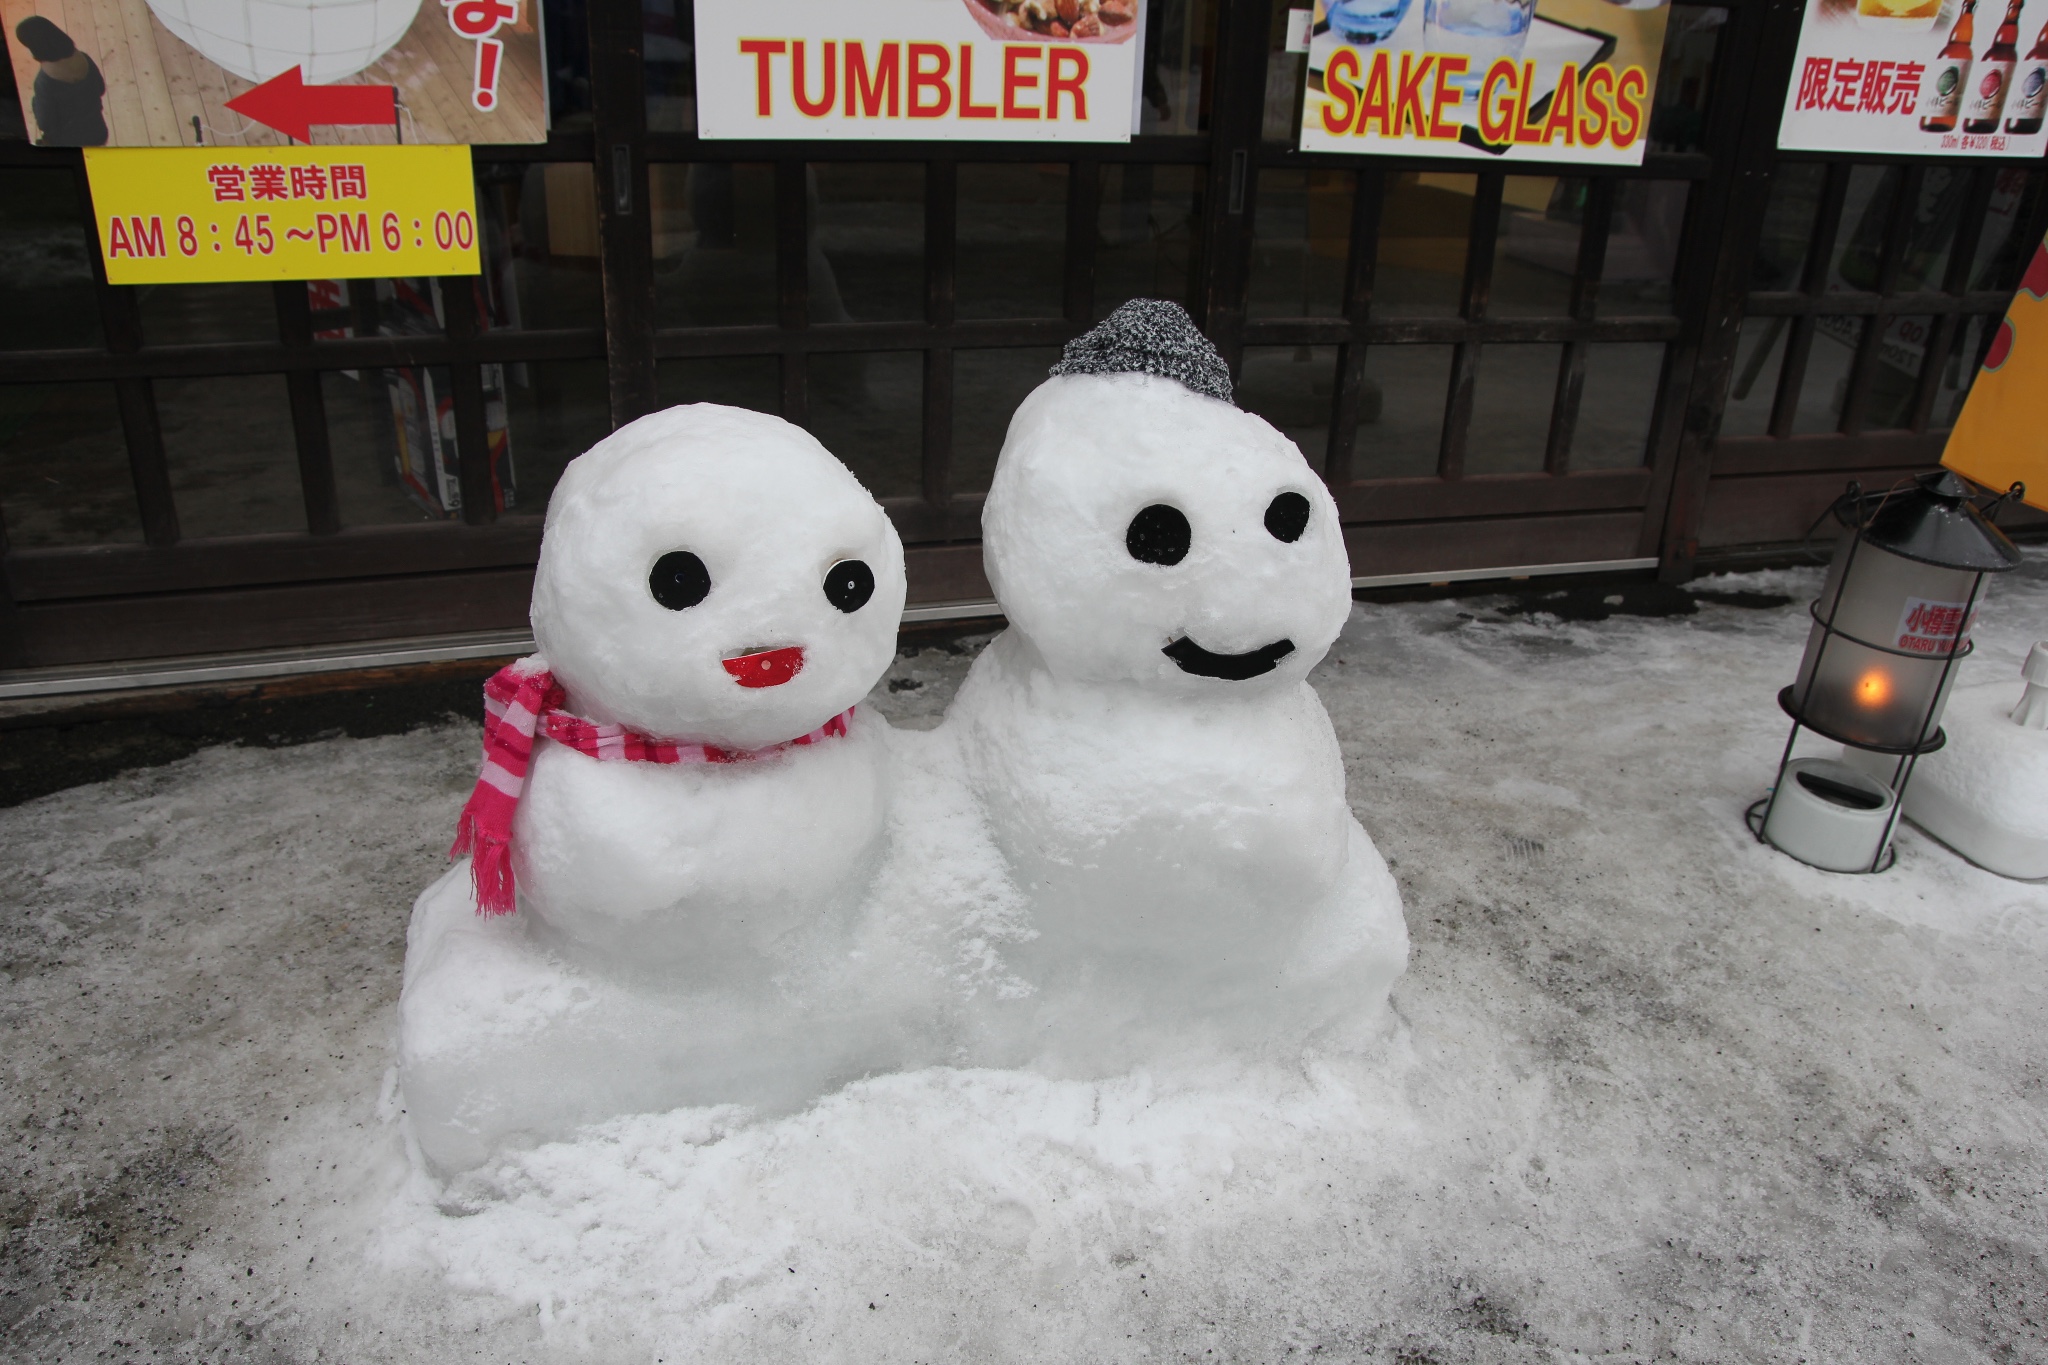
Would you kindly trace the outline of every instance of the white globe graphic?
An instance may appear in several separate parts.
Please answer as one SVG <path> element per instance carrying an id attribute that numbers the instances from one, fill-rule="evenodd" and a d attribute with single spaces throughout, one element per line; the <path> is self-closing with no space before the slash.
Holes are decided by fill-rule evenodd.
<path id="1" fill-rule="evenodd" d="M 166 28 L 218 66 L 246 80 L 259 83 L 299 65 L 307 83 L 329 82 L 355 74 L 372 64 L 402 38 L 416 17 L 421 0 L 147 0 L 150 10 Z"/>

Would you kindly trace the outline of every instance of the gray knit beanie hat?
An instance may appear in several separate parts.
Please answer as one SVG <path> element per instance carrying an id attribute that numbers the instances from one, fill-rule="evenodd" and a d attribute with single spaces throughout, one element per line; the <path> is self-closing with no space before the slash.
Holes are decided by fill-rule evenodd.
<path id="1" fill-rule="evenodd" d="M 1227 364 L 1180 304 L 1158 299 L 1134 299 L 1118 307 L 1097 327 L 1066 344 L 1062 360 L 1050 369 L 1049 376 L 1125 373 L 1145 373 L 1175 380 L 1194 392 L 1235 406 L 1232 381 Z"/>

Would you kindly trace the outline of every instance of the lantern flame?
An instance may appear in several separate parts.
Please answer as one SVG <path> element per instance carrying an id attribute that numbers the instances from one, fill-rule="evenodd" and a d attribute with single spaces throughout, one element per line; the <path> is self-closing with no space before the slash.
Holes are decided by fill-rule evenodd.
<path id="1" fill-rule="evenodd" d="M 1892 682 L 1888 674 L 1878 669 L 1871 669 L 1859 678 L 1854 688 L 1855 697 L 1861 705 L 1871 708 L 1881 707 L 1892 698 Z"/>

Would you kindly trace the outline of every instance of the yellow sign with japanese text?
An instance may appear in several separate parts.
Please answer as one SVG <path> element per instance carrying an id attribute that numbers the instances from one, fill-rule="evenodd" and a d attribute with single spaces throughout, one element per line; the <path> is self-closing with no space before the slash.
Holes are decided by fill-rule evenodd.
<path id="1" fill-rule="evenodd" d="M 88 148 L 84 151 L 96 225 L 109 282 L 119 285 L 480 274 L 473 176 L 468 146 L 353 146 L 238 148 Z"/>
<path id="2" fill-rule="evenodd" d="M 2024 503 L 2048 511 L 2048 441 L 2042 433 L 2041 397 L 2048 382 L 2048 242 L 2036 249 L 2005 317 L 1992 339 L 1941 458 L 1943 465 L 1995 493 L 2004 493 L 2016 482 L 2025 484 Z"/>

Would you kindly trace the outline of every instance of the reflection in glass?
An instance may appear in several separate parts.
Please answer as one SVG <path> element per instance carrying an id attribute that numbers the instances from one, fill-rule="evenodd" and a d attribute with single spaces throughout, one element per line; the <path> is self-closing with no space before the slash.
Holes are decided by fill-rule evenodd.
<path id="1" fill-rule="evenodd" d="M 540 362 L 508 367 L 509 448 L 518 486 L 517 512 L 541 514 L 565 464 L 611 432 L 608 377 L 603 360 Z"/>
<path id="2" fill-rule="evenodd" d="M 2037 245 L 2014 230 L 2020 222 L 2027 221 L 2044 184 L 2041 174 L 2022 168 L 2001 168 L 1996 171 L 1982 227 L 1978 232 L 1967 285 L 1968 289 L 2006 291 L 2016 288 L 2024 265 Z"/>
<path id="3" fill-rule="evenodd" d="M 0 300 L 0 349 L 46 349 L 100 346 L 102 337 L 98 307 L 93 291 L 88 216 L 78 194 L 76 176 L 69 170 L 0 169 Z"/>
<path id="4" fill-rule="evenodd" d="M 916 320 L 924 317 L 924 166 L 914 163 L 818 163 L 807 170 L 811 210 L 810 321 L 828 323 Z"/>
<path id="5" fill-rule="evenodd" d="M 1060 164 L 1004 163 L 967 163 L 957 167 L 956 312 L 957 318 L 1058 317 L 1063 309 L 1067 168 Z"/>
<path id="6" fill-rule="evenodd" d="M 139 518 L 113 385 L 96 383 L 0 387 L 0 509 L 4 509 L 7 541 L 15 549 L 62 545 L 132 542 L 141 539 Z"/>
<path id="7" fill-rule="evenodd" d="M 1940 369 L 1928 424 L 1930 430 L 1946 430 L 1954 425 L 1961 411 L 1992 335 L 2003 319 L 1993 316 L 1968 316 L 1960 319 L 1950 349 L 1939 359 Z"/>
<path id="8" fill-rule="evenodd" d="M 1826 292 L 1874 291 L 1878 286 L 1885 233 L 1904 173 L 1896 166 L 1863 165 L 1852 167 L 1825 287 Z"/>
<path id="9" fill-rule="evenodd" d="M 1248 304 L 1250 317 L 1338 316 L 1343 312 L 1343 287 L 1348 254 L 1355 176 L 1347 170 L 1296 171 L 1273 169 L 1260 172 Z"/>
<path id="10" fill-rule="evenodd" d="M 228 342 L 276 342 L 279 338 L 275 301 L 271 285 L 264 282 L 136 286 L 144 343 L 154 346 Z"/>
<path id="11" fill-rule="evenodd" d="M 1261 416 L 1296 443 L 1313 469 L 1322 470 L 1327 454 L 1338 348 L 1331 346 L 1246 347 L 1236 395 L 1240 406 Z"/>
<path id="12" fill-rule="evenodd" d="M 528 329 L 601 327 L 603 315 L 594 175 L 587 162 L 538 165 L 484 164 L 478 169 L 478 202 L 485 267 L 495 303 L 493 326 Z"/>
<path id="13" fill-rule="evenodd" d="M 1690 187 L 1688 182 L 1628 179 L 1619 182 L 1595 311 L 1599 316 L 1668 315 L 1672 312 L 1673 286 Z"/>
<path id="14" fill-rule="evenodd" d="M 1207 129 L 1206 91 L 1212 67 L 1217 11 L 1217 0 L 1149 0 L 1141 61 L 1142 97 L 1140 132 L 1146 135 L 1191 135 Z"/>
<path id="15" fill-rule="evenodd" d="M 392 387 L 387 372 L 373 370 L 349 372 L 323 372 L 320 378 L 341 519 L 343 526 L 399 524 L 438 519 L 425 503 L 412 495 L 400 479 Z"/>
<path id="16" fill-rule="evenodd" d="M 1799 288 L 1810 246 L 1826 169 L 1818 163 L 1779 163 L 1773 171 L 1770 193 L 1752 267 L 1750 288 L 1760 291 L 1785 291 Z"/>
<path id="17" fill-rule="evenodd" d="M 918 352 L 879 352 L 875 353 L 813 354 L 808 358 L 810 429 L 827 449 L 849 467 L 875 497 L 914 496 L 921 492 L 922 375 L 923 355 Z"/>
<path id="18" fill-rule="evenodd" d="M 1792 423 L 1793 435 L 1828 433 L 1838 431 L 1855 351 L 1861 337 L 1864 320 L 1856 317 L 1824 316 L 1816 319 L 1816 326 Z"/>
<path id="19" fill-rule="evenodd" d="M 1531 176 L 1507 176 L 1504 182 L 1502 207 L 1487 315 L 1491 317 L 1568 316 L 1572 283 L 1577 266 L 1586 187 L 1584 179 Z"/>
<path id="20" fill-rule="evenodd" d="M 1467 475 L 1540 472 L 1543 468 L 1562 347 L 1548 344 L 1488 344 L 1480 354 L 1470 423 L 1465 447 L 1464 468 Z"/>
<path id="21" fill-rule="evenodd" d="M 775 322 L 777 301 L 773 167 L 766 163 L 705 163 L 687 164 L 662 163 L 649 166 L 657 327 L 763 325 Z M 824 272 L 823 257 L 812 251 L 813 278 Z"/>
<path id="22" fill-rule="evenodd" d="M 657 390 L 662 407 L 693 403 L 710 403 L 746 408 L 776 416 L 782 415 L 780 361 L 775 356 L 721 356 L 661 361 L 657 367 Z"/>
<path id="23" fill-rule="evenodd" d="M 1476 176 L 1465 174 L 1403 172 L 1387 176 L 1377 255 L 1372 312 L 1378 318 L 1457 316 L 1459 309 Z"/>
<path id="24" fill-rule="evenodd" d="M 645 84 L 647 127 L 652 132 L 694 132 L 696 127 L 693 6 L 689 0 L 641 0 L 642 28 L 642 67 Z"/>
<path id="25" fill-rule="evenodd" d="M 1591 344 L 1587 350 L 1580 402 L 1571 442 L 1569 466 L 1573 471 L 1635 468 L 1644 464 L 1665 353 L 1664 343 Z"/>
<path id="26" fill-rule="evenodd" d="M 1131 163 L 1103 166 L 1096 266 L 1095 314 L 1098 320 L 1130 298 L 1151 297 L 1191 304 L 1194 292 L 1195 243 L 1200 211 L 1201 169 L 1193 166 Z"/>
<path id="27" fill-rule="evenodd" d="M 1367 348 L 1358 403 L 1359 420 L 1351 462 L 1351 473 L 1356 480 L 1434 476 L 1438 472 L 1442 431 L 1454 347 L 1446 345 L 1386 345 Z"/>
<path id="28" fill-rule="evenodd" d="M 1649 131 L 1650 150 L 1661 152 L 1695 152 L 1704 150 L 1705 116 L 1719 34 L 1728 17 L 1727 9 L 1716 6 L 1672 4 L 1668 18 Z"/>
<path id="29" fill-rule="evenodd" d="M 1783 317 L 1750 317 L 1743 322 L 1737 344 L 1734 375 L 1724 407 L 1720 435 L 1726 437 L 1764 436 L 1768 432 L 1791 321 Z"/>
<path id="30" fill-rule="evenodd" d="M 304 504 L 297 472 L 296 450 L 285 380 L 278 374 L 195 379 L 158 379 L 153 386 L 181 534 L 193 538 L 306 530 Z"/>
<path id="31" fill-rule="evenodd" d="M 1910 423 L 1919 381 L 1934 333 L 1934 318 L 1923 316 L 1902 316 L 1889 319 L 1880 335 L 1871 360 L 1872 369 L 1862 422 L 1864 430 L 1889 430 L 1906 428 Z"/>
<path id="32" fill-rule="evenodd" d="M 949 483 L 952 493 L 983 493 L 988 487 L 1013 413 L 1026 396 L 1046 379 L 1049 368 L 1061 358 L 1059 347 L 956 351 L 954 359 L 953 443 Z"/>
<path id="33" fill-rule="evenodd" d="M 1941 289 L 1972 173 L 1970 167 L 1950 164 L 1934 164 L 1925 168 L 1906 228 L 1906 239 L 1901 245 L 1896 293 Z"/>

